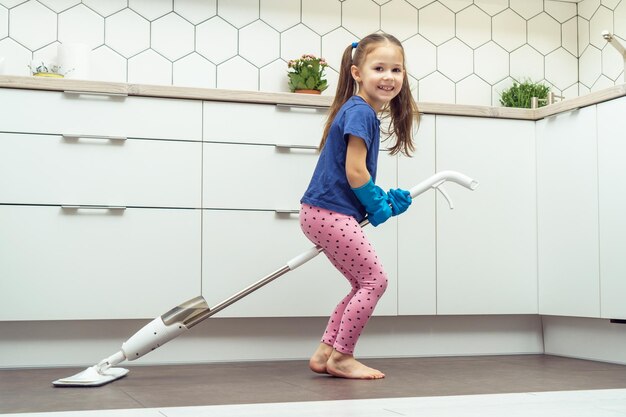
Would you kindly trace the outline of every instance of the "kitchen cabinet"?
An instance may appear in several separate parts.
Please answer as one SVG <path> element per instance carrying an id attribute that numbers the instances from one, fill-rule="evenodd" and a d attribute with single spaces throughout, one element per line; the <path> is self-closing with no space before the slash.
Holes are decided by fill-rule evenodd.
<path id="1" fill-rule="evenodd" d="M 309 181 L 318 157 L 316 149 L 326 118 L 326 108 L 320 107 L 105 95 L 5 88 L 0 91 L 4 111 L 0 126 L 0 253 L 1 294 L 8 300 L 0 309 L 0 320 L 42 320 L 152 318 L 177 303 L 202 293 L 213 306 L 270 273 L 313 245 L 301 233 L 298 220 L 299 200 Z M 443 197 L 432 189 L 415 199 L 409 211 L 377 228 L 366 227 L 389 276 L 388 288 L 375 313 L 379 315 L 546 314 L 612 318 L 626 318 L 620 294 L 626 291 L 623 276 L 626 269 L 620 250 L 624 227 L 620 216 L 626 206 L 620 162 L 626 151 L 618 133 L 625 129 L 622 116 L 625 98 L 536 121 L 423 114 L 412 159 L 381 152 L 377 183 L 385 189 L 399 187 L 407 189 L 441 170 L 456 170 L 481 182 L 473 193 L 454 184 L 443 185 L 457 207 L 451 211 Z M 223 317 L 327 316 L 350 287 L 322 255 L 218 314 Z"/>
<path id="2" fill-rule="evenodd" d="M 598 154 L 596 136 L 596 106 L 589 107 L 537 121 L 537 158 L 538 256 L 538 293 L 540 314 L 570 316 L 600 317 L 599 249 L 598 210 Z"/>
<path id="3" fill-rule="evenodd" d="M 480 185 L 474 192 L 451 185 L 446 187 L 457 208 L 449 210 L 446 201 L 438 194 L 436 207 L 437 301 L 437 314 L 528 314 L 537 312 L 536 285 L 536 222 L 534 122 L 530 121 L 442 116 L 436 116 L 436 170 L 457 170 L 479 181 Z"/>
<path id="4" fill-rule="evenodd" d="M 600 286 L 601 295 L 600 302 L 601 317 L 626 319 L 626 303 L 623 298 L 626 293 L 626 260 L 624 254 L 626 231 L 626 222 L 623 217 L 626 212 L 626 170 L 624 170 L 624 161 L 626 161 L 626 142 L 623 137 L 626 130 L 626 98 L 621 98 L 597 105 L 598 163 L 599 226 Z"/>
<path id="5" fill-rule="evenodd" d="M 200 290 L 200 246 L 201 210 L 155 209 L 63 208 L 59 206 L 19 205 L 0 205 L 0 268 L 1 320 L 69 320 L 150 318 L 159 315 L 172 306 L 197 295 Z"/>
<path id="6" fill-rule="evenodd" d="M 437 278 L 436 273 L 436 229 L 435 194 L 434 190 L 430 190 L 414 199 L 409 209 L 398 218 L 398 315 L 433 315 L 437 313 L 436 304 Z M 422 115 L 418 131 L 415 137 L 416 150 L 412 157 L 398 156 L 398 184 L 400 188 L 409 189 L 435 173 L 435 115 Z M 456 185 L 449 185 L 444 188 L 451 188 Z"/>
<path id="7" fill-rule="evenodd" d="M 61 320 L 151 318 L 178 303 L 197 295 L 201 289 L 201 234 L 202 104 L 196 101 L 8 89 L 0 89 L 3 115 L 0 125 L 0 255 L 1 293 L 0 320 Z"/>

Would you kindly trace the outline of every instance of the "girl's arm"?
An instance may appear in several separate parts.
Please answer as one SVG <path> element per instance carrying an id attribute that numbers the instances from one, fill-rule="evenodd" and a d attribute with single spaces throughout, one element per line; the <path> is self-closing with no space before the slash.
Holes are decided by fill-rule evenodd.
<path id="1" fill-rule="evenodd" d="M 369 221 L 374 227 L 386 221 L 392 214 L 392 210 L 390 206 L 387 194 L 379 187 L 374 184 L 366 165 L 367 148 L 364 141 L 358 137 L 350 135 L 348 141 L 346 160 L 346 173 L 347 179 L 353 191 L 358 199 L 363 205 L 367 213 Z"/>
<path id="2" fill-rule="evenodd" d="M 367 148 L 363 139 L 350 134 L 348 142 L 345 167 L 348 182 L 352 188 L 358 188 L 366 184 L 370 180 L 371 176 L 366 166 Z"/>

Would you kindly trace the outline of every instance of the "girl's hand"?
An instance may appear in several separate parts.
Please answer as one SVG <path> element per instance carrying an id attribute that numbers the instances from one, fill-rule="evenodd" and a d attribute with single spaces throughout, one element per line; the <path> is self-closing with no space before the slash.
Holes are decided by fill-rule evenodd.
<path id="1" fill-rule="evenodd" d="M 392 214 L 394 216 L 401 214 L 406 211 L 411 204 L 412 203 L 412 199 L 409 191 L 404 190 L 400 189 L 390 189 L 388 193 L 389 200 L 391 204 Z"/>

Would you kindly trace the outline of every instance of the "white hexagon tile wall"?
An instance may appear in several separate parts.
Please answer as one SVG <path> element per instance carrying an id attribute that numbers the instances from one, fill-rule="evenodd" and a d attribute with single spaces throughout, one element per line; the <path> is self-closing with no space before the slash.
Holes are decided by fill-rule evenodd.
<path id="1" fill-rule="evenodd" d="M 333 95 L 340 57 L 345 46 L 374 31 L 384 31 L 396 35 L 404 43 L 411 83 L 418 101 L 488 105 L 499 105 L 499 93 L 516 81 L 530 80 L 544 82 L 561 95 L 571 97 L 624 82 L 623 59 L 600 35 L 606 29 L 626 44 L 626 0 L 287 0 L 0 0 L 0 58 L 4 58 L 4 74 L 29 75 L 28 65 L 34 60 L 55 62 L 59 44 L 79 42 L 87 45 L 90 55 L 89 79 L 108 81 L 268 91 L 288 91 L 286 77 L 287 61 L 304 53 L 323 55 L 329 63 L 328 77 L 331 87 L 323 93 Z"/>

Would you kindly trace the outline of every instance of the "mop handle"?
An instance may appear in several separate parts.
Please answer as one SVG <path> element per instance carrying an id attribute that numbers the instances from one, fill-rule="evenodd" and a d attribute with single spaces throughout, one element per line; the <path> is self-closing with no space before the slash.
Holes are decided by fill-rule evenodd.
<path id="1" fill-rule="evenodd" d="M 448 171 L 441 171 L 426 179 L 410 189 L 410 194 L 412 199 L 416 198 L 419 195 L 432 188 L 438 189 L 444 182 L 449 181 L 454 182 L 473 191 L 478 187 L 479 183 L 471 178 L 459 172 L 447 170 Z"/>
<path id="2" fill-rule="evenodd" d="M 211 308 L 204 311 L 185 321 L 184 324 L 188 329 L 192 327 L 246 296 L 290 271 L 295 269 L 313 259 L 323 251 L 323 247 L 315 246 L 288 261 L 284 266 Z M 410 190 L 412 200 L 432 187 L 442 192 L 446 198 L 450 202 L 445 193 L 439 188 L 444 182 L 449 181 L 454 182 L 470 190 L 475 190 L 478 186 L 478 182 L 463 174 L 455 171 L 441 171 L 421 182 Z M 363 227 L 370 223 L 367 218 L 359 224 Z"/>

